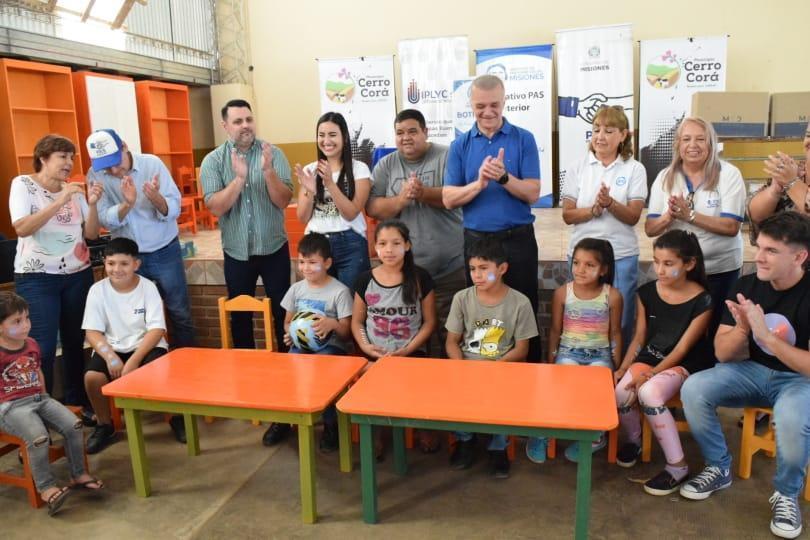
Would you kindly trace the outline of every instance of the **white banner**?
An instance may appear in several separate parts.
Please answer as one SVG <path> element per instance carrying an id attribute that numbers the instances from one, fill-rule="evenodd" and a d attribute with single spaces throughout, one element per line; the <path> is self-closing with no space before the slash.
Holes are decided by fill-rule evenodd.
<path id="1" fill-rule="evenodd" d="M 623 105 L 632 129 L 633 123 L 633 53 L 631 24 L 610 26 L 558 31 L 556 35 L 557 59 L 559 154 L 559 182 L 561 191 L 565 180 L 566 168 L 585 155 L 590 138 L 595 114 L 601 106 Z"/>
<path id="2" fill-rule="evenodd" d="M 471 84 L 474 78 L 463 78 L 465 79 L 455 80 L 453 84 L 452 107 L 453 117 L 454 137 L 458 137 L 470 129 L 474 123 L 474 116 L 470 105 L 470 101 Z"/>
<path id="3" fill-rule="evenodd" d="M 724 91 L 727 71 L 727 36 L 711 37 L 647 40 L 640 42 L 640 71 L 639 136 L 640 160 L 646 168 L 650 186 L 659 172 L 671 162 L 674 133 L 682 118 L 689 114 L 692 94 L 698 91 Z"/>
<path id="4" fill-rule="evenodd" d="M 398 51 L 401 69 L 402 99 L 402 108 L 413 108 L 421 111 L 425 117 L 430 141 L 449 145 L 454 139 L 452 97 L 454 80 L 469 77 L 468 41 L 466 36 L 404 40 L 399 42 Z"/>
<path id="5" fill-rule="evenodd" d="M 501 78 L 504 82 L 506 97 L 504 115 L 509 122 L 531 132 L 534 136 L 540 160 L 541 172 L 541 190 L 539 199 L 532 207 L 553 207 L 552 154 L 552 93 L 551 89 L 552 71 L 552 45 L 539 45 L 481 50 L 476 51 L 476 75 L 492 74 Z"/>
<path id="6" fill-rule="evenodd" d="M 384 146 L 395 147 L 393 124 L 396 112 L 394 69 L 392 56 L 318 60 L 320 91 L 321 112 L 339 112 L 345 117 L 350 131 L 352 148 L 354 158 L 364 162 L 371 167 L 373 153 L 375 148 Z"/>

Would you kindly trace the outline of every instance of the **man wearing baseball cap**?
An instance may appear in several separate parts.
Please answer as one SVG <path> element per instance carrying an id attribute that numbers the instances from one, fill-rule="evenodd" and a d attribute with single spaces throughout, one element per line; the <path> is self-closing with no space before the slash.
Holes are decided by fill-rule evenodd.
<path id="1" fill-rule="evenodd" d="M 178 235 L 177 217 L 180 213 L 181 195 L 167 168 L 156 155 L 132 153 L 113 129 L 102 129 L 94 132 L 87 138 L 86 145 L 93 165 L 87 175 L 88 184 L 101 183 L 104 187 L 104 194 L 98 205 L 100 223 L 115 237 L 124 237 L 135 241 L 139 246 L 141 265 L 137 272 L 158 285 L 172 328 L 172 345 L 177 347 L 194 346 L 195 338 L 189 302 L 185 272 Z M 177 437 L 185 442 L 182 418 L 171 423 Z"/>

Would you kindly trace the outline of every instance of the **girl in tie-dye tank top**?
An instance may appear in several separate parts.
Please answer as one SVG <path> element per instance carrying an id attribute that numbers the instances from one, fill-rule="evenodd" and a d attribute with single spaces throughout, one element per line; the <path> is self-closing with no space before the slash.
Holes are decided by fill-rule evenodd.
<path id="1" fill-rule="evenodd" d="M 587 366 L 599 366 L 612 368 L 620 363 L 622 350 L 621 319 L 623 304 L 621 293 L 611 285 L 614 275 L 614 254 L 611 244 L 606 240 L 586 238 L 578 242 L 573 251 L 571 272 L 572 280 L 556 289 L 552 301 L 552 321 L 548 345 L 550 363 Z M 540 463 L 545 460 L 547 441 L 542 438 L 530 438 L 526 447 L 527 455 L 531 461 Z M 578 446 L 575 442 L 566 449 L 565 454 L 570 461 L 578 461 Z M 605 434 L 591 446 L 593 453 L 605 446 Z"/>

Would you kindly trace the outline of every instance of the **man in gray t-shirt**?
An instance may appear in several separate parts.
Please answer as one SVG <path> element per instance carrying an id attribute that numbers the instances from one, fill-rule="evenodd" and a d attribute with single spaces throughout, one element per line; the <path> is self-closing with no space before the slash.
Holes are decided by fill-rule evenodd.
<path id="1" fill-rule="evenodd" d="M 409 230 L 416 264 L 426 270 L 434 278 L 438 324 L 438 342 L 428 342 L 432 356 L 444 356 L 445 322 L 453 295 L 466 286 L 463 246 L 462 214 L 460 209 L 447 210 L 442 203 L 443 178 L 448 148 L 443 145 L 428 142 L 426 123 L 422 113 L 413 109 L 405 109 L 396 116 L 395 125 L 397 151 L 384 157 L 372 170 L 373 183 L 366 210 L 371 217 L 381 220 L 396 218 L 405 223 Z"/>

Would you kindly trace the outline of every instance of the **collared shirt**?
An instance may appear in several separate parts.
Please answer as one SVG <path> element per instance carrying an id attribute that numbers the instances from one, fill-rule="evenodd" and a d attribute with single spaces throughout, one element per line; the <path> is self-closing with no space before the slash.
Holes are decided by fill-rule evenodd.
<path id="1" fill-rule="evenodd" d="M 88 183 L 102 183 L 104 191 L 98 205 L 99 221 L 104 228 L 108 229 L 114 238 L 123 237 L 135 241 L 142 253 L 151 253 L 168 245 L 178 234 L 177 218 L 180 213 L 181 195 L 170 173 L 162 161 L 154 155 L 132 153 L 132 168 L 126 174 L 132 178 L 136 192 L 136 201 L 123 220 L 119 220 L 119 205 L 125 201 L 121 189 L 121 179 L 101 171 L 90 170 L 87 175 Z M 158 174 L 160 194 L 165 198 L 168 210 L 165 217 L 143 193 L 143 186 L 150 181 Z"/>
<path id="2" fill-rule="evenodd" d="M 262 141 L 257 138 L 245 154 L 248 168 L 248 172 L 246 184 L 233 206 L 219 218 L 223 250 L 232 258 L 246 262 L 250 256 L 272 254 L 282 247 L 287 240 L 284 224 L 284 209 L 278 208 L 270 199 L 261 166 L 262 150 Z M 201 183 L 206 203 L 210 200 L 211 196 L 225 188 L 235 178 L 231 162 L 231 152 L 234 146 L 230 140 L 211 152 L 204 158 L 201 168 Z M 273 167 L 280 180 L 292 191 L 291 172 L 287 159 L 279 148 L 272 146 Z"/>
<path id="3" fill-rule="evenodd" d="M 689 180 L 681 174 L 677 175 L 671 193 L 666 193 L 663 188 L 663 181 L 668 168 L 661 171 L 650 189 L 650 196 L 647 219 L 660 217 L 667 209 L 669 196 L 680 194 L 685 198 L 692 197 L 694 212 L 714 217 L 727 217 L 743 222 L 746 192 L 744 182 L 739 169 L 727 162 L 721 161 L 721 171 L 715 191 L 706 191 L 702 184 L 695 189 Z M 741 230 L 735 236 L 726 236 L 710 232 L 700 227 L 681 220 L 674 220 L 670 227 L 692 232 L 697 236 L 704 258 L 706 273 L 710 275 L 739 269 L 742 265 L 743 249 Z"/>
<path id="4" fill-rule="evenodd" d="M 561 197 L 574 203 L 576 208 L 590 208 L 594 205 L 602 184 L 608 186 L 610 195 L 618 202 L 625 205 L 634 200 L 646 201 L 648 191 L 646 170 L 643 165 L 631 157 L 626 160 L 620 157 L 605 167 L 592 151 L 587 156 L 568 168 Z M 634 227 L 621 222 L 609 211 L 604 211 L 599 217 L 573 226 L 568 249 L 568 256 L 572 257 L 574 246 L 584 238 L 594 238 L 607 240 L 611 243 L 616 259 L 639 255 L 639 246 Z"/>
<path id="5" fill-rule="evenodd" d="M 470 130 L 454 140 L 450 147 L 444 180 L 446 186 L 464 186 L 477 180 L 479 169 L 486 156 L 497 157 L 500 148 L 504 148 L 504 162 L 507 172 L 517 179 L 540 179 L 539 153 L 534 137 L 529 131 L 513 125 L 503 118 L 503 125 L 490 139 L 478 130 L 477 122 Z M 505 187 L 491 180 L 486 189 L 463 207 L 463 223 L 465 228 L 478 231 L 491 232 L 501 231 L 535 222 L 530 205 L 510 194 Z"/>

